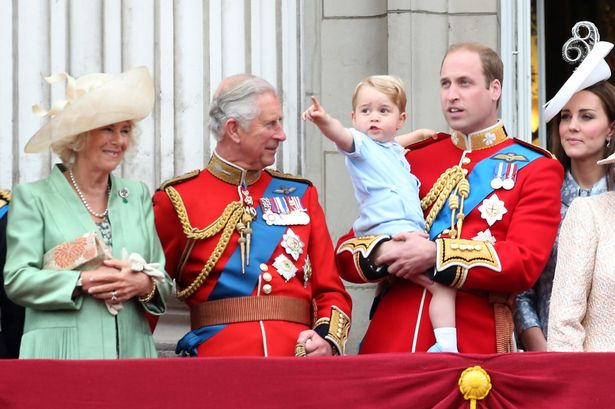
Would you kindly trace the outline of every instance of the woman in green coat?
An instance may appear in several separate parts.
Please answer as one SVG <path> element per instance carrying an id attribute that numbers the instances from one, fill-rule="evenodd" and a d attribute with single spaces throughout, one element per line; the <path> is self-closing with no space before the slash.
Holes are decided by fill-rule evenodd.
<path id="1" fill-rule="evenodd" d="M 67 80 L 67 100 L 55 104 L 45 115 L 51 118 L 28 142 L 25 152 L 41 152 L 51 148 L 64 162 L 55 166 L 48 178 L 32 183 L 18 184 L 14 190 L 7 230 L 7 258 L 5 268 L 5 286 L 7 294 L 13 301 L 27 307 L 20 358 L 102 359 L 156 357 L 156 351 L 146 312 L 158 316 L 166 311 L 165 297 L 170 289 L 170 278 L 162 270 L 165 264 L 163 252 L 155 230 L 149 190 L 143 183 L 122 179 L 111 174 L 119 165 L 134 139 L 135 123 L 150 114 L 154 101 L 153 82 L 146 68 L 140 67 L 118 75 L 90 74 L 75 80 L 66 74 L 47 78 L 49 82 Z"/>

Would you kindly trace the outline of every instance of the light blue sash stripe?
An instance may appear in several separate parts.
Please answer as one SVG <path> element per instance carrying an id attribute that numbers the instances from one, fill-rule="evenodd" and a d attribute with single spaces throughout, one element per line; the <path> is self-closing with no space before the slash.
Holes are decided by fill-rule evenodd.
<path id="1" fill-rule="evenodd" d="M 515 162 L 518 166 L 518 171 L 536 159 L 543 155 L 522 145 L 518 144 L 514 144 L 502 149 L 490 157 L 484 159 L 477 164 L 467 178 L 470 185 L 470 193 L 464 202 L 464 213 L 467 215 L 477 206 L 490 194 L 495 190 L 489 185 L 494 175 L 494 168 L 503 160 L 493 159 L 494 155 L 511 153 L 525 157 L 528 161 L 519 161 Z M 430 238 L 432 240 L 446 229 L 450 228 L 451 222 L 451 211 L 447 202 L 437 216 L 430 230 Z"/>
<path id="2" fill-rule="evenodd" d="M 9 209 L 9 205 L 5 205 L 4 207 L 0 208 L 0 219 L 7 213 Z"/>
<path id="3" fill-rule="evenodd" d="M 184 356 L 198 356 L 198 346 L 216 334 L 227 325 L 214 325 L 199 328 L 186 333 L 178 342 L 175 350 L 176 354 Z"/>
<path id="4" fill-rule="evenodd" d="M 260 264 L 268 261 L 287 229 L 287 226 L 267 225 L 262 216 L 262 208 L 257 205 L 257 218 L 252 224 L 253 233 L 251 242 L 250 261 L 245 270 L 245 275 L 241 271 L 241 258 L 239 245 L 228 261 L 211 294 L 209 300 L 250 295 L 256 286 L 260 272 Z M 285 195 L 274 193 L 283 184 L 284 188 L 294 187 L 293 196 L 303 196 L 307 188 L 307 184 L 273 178 L 262 197 L 283 196 Z"/>

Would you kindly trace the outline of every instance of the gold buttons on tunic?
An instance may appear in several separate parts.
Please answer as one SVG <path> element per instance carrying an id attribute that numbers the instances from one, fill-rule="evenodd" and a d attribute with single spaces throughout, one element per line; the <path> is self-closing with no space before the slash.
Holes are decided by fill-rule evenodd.
<path id="1" fill-rule="evenodd" d="M 268 271 L 268 266 L 266 264 L 262 263 L 261 262 L 260 266 L 259 266 L 261 271 Z"/>
<path id="2" fill-rule="evenodd" d="M 272 290 L 272 286 L 270 284 L 266 284 L 262 286 L 263 292 L 263 293 L 268 294 L 270 294 Z"/>
<path id="3" fill-rule="evenodd" d="M 263 280 L 266 282 L 270 282 L 272 279 L 272 275 L 270 273 L 266 272 L 265 271 L 262 275 Z"/>
<path id="4" fill-rule="evenodd" d="M 471 163 L 471 159 L 468 157 L 464 157 L 462 161 L 463 164 L 466 165 L 470 163 Z"/>

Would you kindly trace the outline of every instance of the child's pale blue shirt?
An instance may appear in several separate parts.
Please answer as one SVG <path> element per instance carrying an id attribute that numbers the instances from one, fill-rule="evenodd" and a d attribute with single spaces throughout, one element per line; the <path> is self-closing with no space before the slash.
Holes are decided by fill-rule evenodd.
<path id="1" fill-rule="evenodd" d="M 373 140 L 367 135 L 352 128 L 347 128 L 353 136 L 354 144 L 354 152 L 339 151 L 346 155 L 345 162 L 350 174 L 360 212 L 359 218 L 354 222 L 353 228 L 357 236 L 376 235 L 393 235 L 406 231 L 413 232 L 425 230 L 425 223 L 419 197 L 419 189 L 420 183 L 410 170 L 410 166 L 404 156 L 404 148 L 395 142 L 381 142 Z"/>

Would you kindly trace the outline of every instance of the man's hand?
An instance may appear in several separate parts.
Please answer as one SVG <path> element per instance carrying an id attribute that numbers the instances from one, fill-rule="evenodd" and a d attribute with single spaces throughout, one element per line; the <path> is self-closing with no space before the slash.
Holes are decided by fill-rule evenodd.
<path id="1" fill-rule="evenodd" d="M 388 273 L 404 279 L 409 279 L 435 267 L 436 257 L 436 244 L 430 240 L 426 234 L 417 232 L 404 232 L 393 237 L 392 240 L 382 243 L 378 248 L 376 253 L 375 264 L 380 265 L 384 264 L 388 265 Z"/>
<path id="2" fill-rule="evenodd" d="M 300 333 L 296 343 L 301 344 L 305 345 L 306 356 L 333 356 L 333 350 L 331 344 L 320 336 L 313 330 L 305 330 Z"/>

